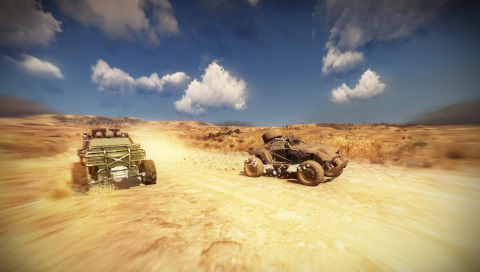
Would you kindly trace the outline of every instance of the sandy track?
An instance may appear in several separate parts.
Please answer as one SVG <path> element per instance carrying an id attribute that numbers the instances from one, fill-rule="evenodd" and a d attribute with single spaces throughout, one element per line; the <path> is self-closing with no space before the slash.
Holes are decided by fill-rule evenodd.
<path id="1" fill-rule="evenodd" d="M 222 171 L 182 165 L 177 161 L 153 156 L 158 170 L 158 184 L 150 186 L 139 185 L 135 178 L 120 185 L 119 191 L 97 192 L 89 195 L 61 200 L 43 200 L 2 210 L 2 232 L 0 256 L 0 266 L 13 271 L 25 270 L 122 271 L 217 271 L 221 270 L 316 271 L 480 271 L 480 230 L 480 179 L 478 175 L 453 172 L 351 163 L 340 177 L 315 187 L 308 187 L 298 184 L 293 178 L 281 179 L 270 177 L 248 178 L 239 171 Z"/>

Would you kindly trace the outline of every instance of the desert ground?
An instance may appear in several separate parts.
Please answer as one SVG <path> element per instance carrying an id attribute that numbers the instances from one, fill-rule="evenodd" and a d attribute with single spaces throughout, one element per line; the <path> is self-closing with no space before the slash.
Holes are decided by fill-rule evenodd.
<path id="1" fill-rule="evenodd" d="M 149 122 L 132 118 L 100 118 L 89 116 L 40 115 L 28 117 L 0 119 L 0 158 L 1 162 L 0 195 L 0 270 L 5 271 L 436 271 L 480 271 L 480 126 L 414 126 L 379 124 L 298 124 L 283 128 L 285 133 L 294 133 L 298 138 L 316 142 L 337 143 L 348 150 L 350 162 L 342 175 L 312 188 L 297 183 L 294 173 L 281 177 L 274 176 L 270 168 L 262 178 L 248 178 L 243 172 L 243 162 L 247 157 L 248 146 L 257 143 L 268 127 L 240 127 L 243 134 L 206 139 L 207 134 L 235 129 L 239 127 L 219 127 L 203 122 Z M 99 126 L 119 128 L 126 132 L 147 151 L 147 158 L 155 160 L 158 177 L 157 184 L 145 186 L 135 177 L 119 183 L 92 186 L 87 195 L 76 195 L 71 192 L 71 167 L 78 159 L 76 152 L 82 145 L 81 133 L 85 129 Z"/>

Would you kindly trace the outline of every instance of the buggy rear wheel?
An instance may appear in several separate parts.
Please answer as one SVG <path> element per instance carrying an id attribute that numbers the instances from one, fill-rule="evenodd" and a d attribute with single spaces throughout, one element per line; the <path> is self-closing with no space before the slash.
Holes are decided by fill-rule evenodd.
<path id="1" fill-rule="evenodd" d="M 73 164 L 72 175 L 72 188 L 74 193 L 77 194 L 84 194 L 88 192 L 89 188 L 88 179 L 88 175 L 86 167 L 85 167 L 79 162 L 77 162 Z"/>
<path id="2" fill-rule="evenodd" d="M 147 185 L 156 184 L 157 179 L 156 168 L 154 163 L 153 160 L 145 160 L 141 162 L 140 169 L 141 179 L 143 184 Z"/>
<path id="3" fill-rule="evenodd" d="M 297 176 L 299 181 L 303 184 L 309 186 L 316 186 L 322 182 L 324 178 L 324 170 L 321 165 L 317 162 L 310 160 L 309 161 L 305 161 L 300 164 L 297 171 Z"/>
<path id="4" fill-rule="evenodd" d="M 247 159 L 244 164 L 244 171 L 247 176 L 252 177 L 257 177 L 263 174 L 264 166 L 262 161 L 258 158 L 254 157 L 251 157 Z"/>

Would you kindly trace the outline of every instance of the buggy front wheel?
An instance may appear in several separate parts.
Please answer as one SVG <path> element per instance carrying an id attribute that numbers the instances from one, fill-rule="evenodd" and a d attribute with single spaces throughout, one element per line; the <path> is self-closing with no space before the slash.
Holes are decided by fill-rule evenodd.
<path id="1" fill-rule="evenodd" d="M 140 171 L 142 183 L 146 185 L 156 184 L 157 179 L 156 168 L 154 163 L 153 160 L 145 160 L 141 162 L 140 167 Z"/>
<path id="2" fill-rule="evenodd" d="M 88 175 L 86 167 L 85 167 L 79 162 L 77 162 L 73 164 L 72 175 L 72 187 L 74 194 L 84 194 L 88 192 L 89 188 L 88 179 Z"/>
<path id="3" fill-rule="evenodd" d="M 308 160 L 310 161 L 305 161 L 300 164 L 297 170 L 297 176 L 299 181 L 303 184 L 309 186 L 316 186 L 322 182 L 324 178 L 324 170 L 321 165 L 317 162 L 312 160 Z"/>

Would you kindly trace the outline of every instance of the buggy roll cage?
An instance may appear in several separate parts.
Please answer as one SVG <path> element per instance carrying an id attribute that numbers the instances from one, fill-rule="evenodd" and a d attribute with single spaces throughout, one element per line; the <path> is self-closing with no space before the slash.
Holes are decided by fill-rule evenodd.
<path id="1" fill-rule="evenodd" d="M 288 149 L 287 150 L 291 149 L 291 145 L 304 144 L 306 142 L 296 139 L 292 133 L 287 133 L 284 138 L 276 139 L 274 139 L 268 143 L 270 145 L 270 149 L 268 152 L 273 156 L 275 156 L 285 160 L 291 163 L 292 163 L 292 160 L 291 160 L 273 152 L 272 151 L 284 149 Z M 294 154 L 298 157 L 303 157 L 307 155 L 302 153 L 296 154 L 294 151 Z M 272 164 L 278 164 L 273 162 L 272 162 Z M 277 163 L 280 164 L 284 164 L 282 163 Z"/>
<path id="2" fill-rule="evenodd" d="M 110 175 L 110 166 L 117 162 L 127 163 L 129 172 L 130 172 L 131 168 L 131 162 L 138 162 L 146 159 L 146 150 L 137 148 L 137 144 L 129 144 L 127 145 L 114 145 L 92 146 L 94 147 L 89 146 L 85 149 L 89 150 L 82 154 L 83 149 L 78 151 L 78 155 L 81 159 L 82 165 L 87 167 L 94 166 L 105 166 L 105 169 L 99 169 L 98 172 L 105 171 Z M 101 163 L 87 163 L 89 158 L 102 158 L 105 160 Z M 120 157 L 109 156 L 109 154 L 114 153 L 125 152 L 128 151 L 128 153 Z M 141 154 L 141 157 L 137 159 L 132 159 L 132 154 Z M 127 149 L 122 149 L 106 150 L 106 148 L 111 148 L 114 147 L 122 147 Z M 91 149 L 101 149 L 101 151 L 91 151 Z M 112 162 L 108 163 L 108 159 L 114 160 Z M 128 156 L 128 162 L 124 160 Z"/>

